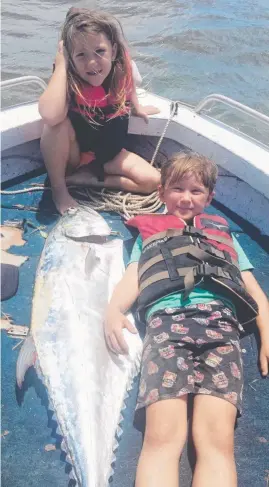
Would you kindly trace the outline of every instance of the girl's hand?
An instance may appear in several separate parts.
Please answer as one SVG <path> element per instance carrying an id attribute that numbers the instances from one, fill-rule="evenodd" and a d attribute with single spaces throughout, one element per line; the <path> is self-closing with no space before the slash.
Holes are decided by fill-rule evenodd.
<path id="1" fill-rule="evenodd" d="M 132 110 L 132 114 L 135 116 L 137 116 L 144 119 L 145 122 L 148 123 L 148 116 L 160 113 L 160 111 L 157 107 L 151 106 L 143 106 L 139 105 L 136 107 L 134 106 Z"/>
<path id="2" fill-rule="evenodd" d="M 124 314 L 117 310 L 110 311 L 110 308 L 107 312 L 105 319 L 104 328 L 105 337 L 108 348 L 115 354 L 128 354 L 129 351 L 128 346 L 123 336 L 122 329 L 127 328 L 131 333 L 136 334 L 137 330 L 135 326 L 126 318 Z"/>
<path id="3" fill-rule="evenodd" d="M 269 335 L 268 338 L 265 340 L 262 339 L 260 352 L 259 357 L 260 367 L 262 375 L 263 376 L 267 376 L 269 372 Z"/>
<path id="4" fill-rule="evenodd" d="M 132 111 L 132 115 L 142 118 L 148 125 L 148 114 L 144 111 L 142 107 L 139 106 L 138 108 L 133 108 Z"/>
<path id="5" fill-rule="evenodd" d="M 55 67 L 56 67 L 64 64 L 66 68 L 67 66 L 67 57 L 65 51 L 65 49 L 63 45 L 63 41 L 61 40 L 58 45 L 58 48 L 55 59 Z"/>

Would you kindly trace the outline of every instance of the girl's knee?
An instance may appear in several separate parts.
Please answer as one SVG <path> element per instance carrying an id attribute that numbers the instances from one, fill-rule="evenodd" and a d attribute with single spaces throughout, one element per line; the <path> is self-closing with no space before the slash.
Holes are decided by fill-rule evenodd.
<path id="1" fill-rule="evenodd" d="M 154 169 L 154 171 L 150 172 L 151 173 L 146 176 L 145 175 L 141 181 L 141 184 L 145 190 L 145 192 L 149 193 L 149 194 L 157 190 L 158 187 L 160 183 L 160 172 Z"/>
<path id="2" fill-rule="evenodd" d="M 151 180 L 148 181 L 148 183 L 150 187 L 150 192 L 156 191 L 160 183 L 160 175 L 158 171 L 156 171 L 156 173 L 152 176 Z"/>
<path id="3" fill-rule="evenodd" d="M 64 137 L 68 137 L 71 141 L 75 140 L 75 133 L 71 123 L 69 119 L 65 118 L 63 121 L 56 125 L 52 126 L 46 124 L 44 125 L 41 137 L 41 143 L 45 141 L 55 137 L 60 138 L 61 136 Z"/>

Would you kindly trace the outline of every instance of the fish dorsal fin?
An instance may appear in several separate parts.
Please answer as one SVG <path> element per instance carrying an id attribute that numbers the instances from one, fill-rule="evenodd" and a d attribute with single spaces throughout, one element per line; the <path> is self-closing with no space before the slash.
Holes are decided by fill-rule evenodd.
<path id="1" fill-rule="evenodd" d="M 16 366 L 16 379 L 18 387 L 21 388 L 23 384 L 25 375 L 27 371 L 31 366 L 35 365 L 37 355 L 34 343 L 32 336 L 28 336 L 25 340 L 20 350 Z"/>

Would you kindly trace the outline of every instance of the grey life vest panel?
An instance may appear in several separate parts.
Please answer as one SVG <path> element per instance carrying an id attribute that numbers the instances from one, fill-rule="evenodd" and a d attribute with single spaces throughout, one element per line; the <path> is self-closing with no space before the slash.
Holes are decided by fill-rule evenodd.
<path id="1" fill-rule="evenodd" d="M 253 320 L 257 315 L 257 304 L 246 291 L 241 276 L 238 266 L 237 255 L 233 245 L 228 223 L 223 218 L 212 215 L 203 214 L 194 218 L 194 226 L 189 226 L 182 220 L 178 219 L 177 228 L 169 228 L 171 221 L 170 215 L 158 215 L 156 221 L 158 230 L 163 229 L 157 233 L 147 232 L 146 228 L 148 215 L 138 216 L 130 220 L 131 225 L 141 229 L 142 237 L 144 232 L 143 248 L 138 267 L 139 277 L 139 287 L 138 308 L 142 310 L 164 296 L 178 292 L 183 293 L 183 299 L 186 299 L 195 286 L 204 288 L 232 301 L 236 309 L 238 319 L 241 324 L 245 324 Z M 175 219 L 171 222 L 174 226 Z"/>

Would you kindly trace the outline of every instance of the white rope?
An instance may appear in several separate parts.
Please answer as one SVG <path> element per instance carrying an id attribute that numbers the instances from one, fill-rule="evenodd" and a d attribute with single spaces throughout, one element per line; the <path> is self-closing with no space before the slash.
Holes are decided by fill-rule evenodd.
<path id="1" fill-rule="evenodd" d="M 34 186 L 28 187 L 30 188 L 25 188 L 18 190 L 7 190 L 9 191 L 4 190 L 0 190 L 0 194 L 5 195 L 12 195 L 25 193 L 37 191 L 51 190 L 52 189 L 41 184 L 40 185 Z"/>
<path id="2" fill-rule="evenodd" d="M 157 190 L 154 192 L 147 196 L 141 196 L 136 194 L 110 191 L 103 189 L 100 192 L 92 189 L 84 188 L 81 192 L 76 191 L 77 194 L 87 198 L 88 201 L 78 200 L 81 204 L 89 205 L 89 201 L 92 208 L 99 211 L 114 211 L 120 214 L 127 219 L 137 214 L 144 213 L 152 213 L 158 210 L 164 204 L 160 201 Z M 170 115 L 166 123 L 156 147 L 150 163 L 153 167 L 157 155 L 170 123 L 177 111 L 179 102 L 177 101 L 172 102 Z"/>
<path id="3" fill-rule="evenodd" d="M 128 219 L 130 217 L 140 213 L 152 213 L 158 210 L 164 204 L 160 201 L 157 190 L 148 196 L 131 193 L 126 193 L 122 191 L 114 191 L 105 189 L 97 190 L 93 188 L 83 188 L 76 186 L 69 186 L 68 189 L 75 189 L 77 193 L 75 197 L 80 204 L 90 207 L 98 211 L 113 211 L 118 213 Z M 158 142 L 149 165 L 155 166 L 155 160 L 170 123 L 177 111 L 179 102 L 177 100 L 176 102 L 172 102 L 170 115 L 168 119 Z M 1 190 L 0 194 L 5 195 L 12 195 L 38 191 L 51 190 L 51 188 L 43 185 L 34 183 L 30 187 L 18 190 Z"/>
<path id="4" fill-rule="evenodd" d="M 159 200 L 157 192 L 155 192 L 147 196 L 121 192 L 103 190 L 103 193 L 97 191 L 85 189 L 79 191 L 76 189 L 77 200 L 83 205 L 89 206 L 94 209 L 100 211 L 115 211 L 127 219 L 134 215 L 141 213 L 151 213 L 156 211 L 164 204 Z M 78 196 L 86 197 L 88 200 L 80 199 Z"/>
<path id="5" fill-rule="evenodd" d="M 162 142 L 164 138 L 170 123 L 174 116 L 177 111 L 178 107 L 178 102 L 176 101 L 177 102 L 172 102 L 170 115 L 167 121 L 162 133 L 158 142 L 154 153 L 151 160 L 150 164 L 153 165 L 154 165 L 155 160 L 159 150 Z"/>

